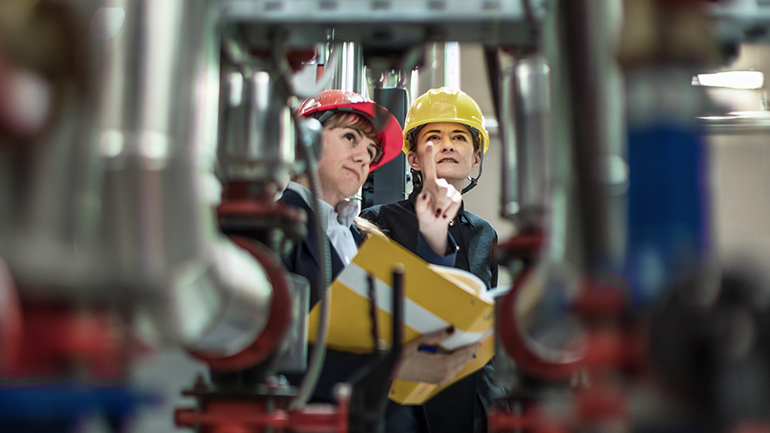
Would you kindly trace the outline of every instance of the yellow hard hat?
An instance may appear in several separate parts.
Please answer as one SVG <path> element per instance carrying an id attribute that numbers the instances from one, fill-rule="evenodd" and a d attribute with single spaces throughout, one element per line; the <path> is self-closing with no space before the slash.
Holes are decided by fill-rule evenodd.
<path id="1" fill-rule="evenodd" d="M 480 142 L 482 154 L 486 152 L 489 144 L 489 135 L 485 127 L 485 121 L 481 110 L 476 102 L 466 93 L 458 89 L 443 87 L 435 89 L 431 89 L 416 99 L 410 108 L 405 120 L 403 153 L 408 153 L 411 145 L 410 141 L 413 129 L 429 123 L 440 122 L 454 122 L 463 124 L 469 127 Z"/>

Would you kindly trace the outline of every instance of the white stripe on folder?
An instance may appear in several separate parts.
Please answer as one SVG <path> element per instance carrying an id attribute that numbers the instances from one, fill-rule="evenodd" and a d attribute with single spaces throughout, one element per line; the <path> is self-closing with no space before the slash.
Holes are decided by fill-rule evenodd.
<path id="1" fill-rule="evenodd" d="M 413 301 L 407 297 L 405 301 L 405 315 L 404 320 L 405 324 L 419 333 L 424 334 L 447 328 L 450 324 Z M 337 278 L 338 281 L 364 298 L 369 298 L 366 286 L 359 283 L 366 280 L 367 272 L 353 261 L 346 268 Z M 452 350 L 481 340 L 494 332 L 492 328 L 483 333 L 476 333 L 466 332 L 456 329 L 454 335 L 440 344 L 445 350 Z M 377 307 L 392 315 L 392 287 L 375 277 L 375 294 Z"/>

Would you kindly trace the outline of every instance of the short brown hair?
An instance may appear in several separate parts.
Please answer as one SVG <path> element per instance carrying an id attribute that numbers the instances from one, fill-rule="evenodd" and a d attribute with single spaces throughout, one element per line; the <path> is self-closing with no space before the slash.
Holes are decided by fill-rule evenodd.
<path id="1" fill-rule="evenodd" d="M 371 121 L 365 117 L 355 113 L 345 112 L 339 112 L 334 114 L 323 122 L 323 127 L 331 129 L 337 128 L 348 127 L 359 131 L 366 137 L 372 140 L 376 143 L 378 150 L 381 150 L 381 145 L 377 130 L 374 127 Z"/>

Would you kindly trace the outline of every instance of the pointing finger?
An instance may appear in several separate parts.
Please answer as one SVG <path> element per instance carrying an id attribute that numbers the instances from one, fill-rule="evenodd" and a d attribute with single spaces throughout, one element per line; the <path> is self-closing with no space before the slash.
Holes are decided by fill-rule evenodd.
<path id="1" fill-rule="evenodd" d="M 459 210 L 462 203 L 462 197 L 460 193 L 455 188 L 450 186 L 451 190 L 449 194 L 448 204 L 444 213 L 444 218 L 453 220 Z"/>
<path id="2" fill-rule="evenodd" d="M 434 154 L 434 147 L 433 143 L 429 141 L 426 145 L 424 154 L 422 167 L 423 179 L 423 185 L 434 185 L 436 178 L 436 170 Z"/>

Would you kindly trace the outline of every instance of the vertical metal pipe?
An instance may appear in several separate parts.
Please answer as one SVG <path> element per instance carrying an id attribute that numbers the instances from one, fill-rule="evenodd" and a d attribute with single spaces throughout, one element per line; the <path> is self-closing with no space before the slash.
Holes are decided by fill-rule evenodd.
<path id="1" fill-rule="evenodd" d="M 428 86 L 421 89 L 421 93 L 433 88 L 439 87 L 438 79 L 439 59 L 438 48 L 438 44 L 439 43 L 435 42 L 431 44 L 428 55 L 428 58 L 426 62 L 427 66 L 428 80 L 427 81 Z M 413 95 L 415 100 L 419 95 Z"/>
<path id="2" fill-rule="evenodd" d="M 365 95 L 368 93 L 366 89 L 365 68 L 363 61 L 363 52 L 360 44 L 352 42 L 346 42 L 336 49 L 342 49 L 340 61 L 338 62 L 333 81 L 333 88 L 354 92 Z"/>
<path id="3" fill-rule="evenodd" d="M 574 158 L 581 239 L 580 243 L 585 266 L 590 269 L 606 262 L 610 249 L 610 240 L 607 228 L 611 222 L 604 179 L 605 165 L 609 144 L 608 135 L 603 132 L 607 121 L 602 112 L 603 105 L 598 96 L 605 95 L 605 83 L 600 72 L 603 55 L 608 49 L 604 40 L 595 35 L 595 25 L 601 20 L 593 12 L 601 4 L 587 0 L 566 0 L 559 3 L 559 19 L 564 33 L 561 40 L 564 44 L 565 87 L 569 92 L 569 124 Z"/>
<path id="4" fill-rule="evenodd" d="M 411 101 L 414 101 L 420 94 L 420 89 L 419 70 L 415 69 L 408 73 L 410 74 L 409 81 L 409 94 L 408 105 L 411 105 Z"/>
<path id="5" fill-rule="evenodd" d="M 113 262 L 117 285 L 125 289 L 127 298 L 137 302 L 139 314 L 147 315 L 161 338 L 215 355 L 231 355 L 248 346 L 264 328 L 271 301 L 271 285 L 261 264 L 220 234 L 214 216 L 214 205 L 218 199 L 212 169 L 217 132 L 219 73 L 218 11 L 207 1 L 172 0 L 165 2 L 137 0 L 126 3 L 127 18 L 125 31 L 104 48 L 111 55 L 102 91 L 101 147 L 106 163 L 105 217 L 108 249 L 115 254 Z"/>
<path id="6" fill-rule="evenodd" d="M 451 88 L 461 89 L 461 69 L 460 46 L 459 42 L 446 42 L 444 46 L 444 86 Z"/>
<path id="7" fill-rule="evenodd" d="M 51 107 L 55 121 L 34 148 L 30 146 L 22 152 L 9 153 L 3 176 L 7 182 L 0 207 L 5 207 L 0 236 L 4 241 L 0 245 L 17 280 L 27 287 L 52 291 L 70 292 L 75 297 L 95 295 L 102 280 L 98 217 L 99 193 L 98 175 L 99 163 L 91 134 L 94 90 L 91 84 L 98 79 L 99 57 L 92 44 L 96 44 L 94 31 L 89 35 L 88 23 L 98 18 L 96 12 L 102 1 L 83 0 L 78 2 L 36 5 L 31 10 L 49 14 L 44 20 L 59 19 L 47 35 L 39 38 L 51 44 L 60 43 L 50 38 L 64 38 L 62 52 L 56 52 L 56 59 L 51 59 L 54 76 L 47 77 L 54 102 Z M 83 53 L 77 66 L 71 66 L 77 53 Z M 24 166 L 23 176 L 14 176 L 18 166 Z M 102 286 L 101 295 L 110 295 Z M 60 16 L 53 18 L 50 14 L 58 12 Z"/>
<path id="8" fill-rule="evenodd" d="M 501 106 L 502 120 L 499 125 L 504 138 L 503 157 L 503 215 L 511 219 L 521 228 L 541 226 L 548 195 L 547 184 L 549 168 L 547 155 L 552 149 L 552 138 L 550 132 L 552 126 L 549 66 L 543 56 L 528 56 L 515 59 L 513 66 L 502 78 L 501 88 L 502 96 Z"/>
<path id="9" fill-rule="evenodd" d="M 290 167 L 295 158 L 294 149 L 294 137 L 289 108 L 287 104 L 288 95 L 284 92 L 281 83 L 267 71 L 252 70 L 248 68 L 233 68 L 222 73 L 221 122 L 219 145 L 217 153 L 220 166 L 220 175 L 224 181 L 238 180 L 257 181 L 282 185 L 288 181 Z"/>
<path id="10" fill-rule="evenodd" d="M 107 219 L 107 240 L 115 254 L 114 267 L 119 280 L 132 287 L 141 286 L 154 287 L 165 278 L 169 261 L 164 224 L 164 208 L 168 205 L 164 180 L 169 176 L 172 153 L 179 140 L 173 115 L 172 98 L 177 96 L 175 70 L 183 55 L 181 33 L 182 2 L 175 0 L 160 3 L 141 0 L 123 2 L 126 13 L 126 24 L 123 30 L 105 44 L 107 59 L 106 71 L 101 94 L 101 129 L 100 145 L 106 165 L 105 215 Z M 194 237 L 199 232 L 191 229 L 189 236 Z"/>
<path id="11" fill-rule="evenodd" d="M 517 152 L 516 132 L 519 126 L 514 113 L 514 102 L 515 98 L 514 91 L 516 87 L 516 76 L 515 71 L 511 66 L 502 72 L 498 66 L 498 53 L 488 53 L 487 62 L 495 62 L 493 66 L 488 64 L 488 68 L 494 68 L 489 75 L 500 73 L 498 95 L 494 95 L 498 102 L 495 107 L 498 118 L 498 128 L 502 144 L 501 199 L 501 215 L 512 220 L 517 224 L 516 217 L 520 211 L 520 202 L 518 180 L 518 174 L 519 164 Z M 490 80 L 497 78 L 489 76 Z"/>
<path id="12" fill-rule="evenodd" d="M 531 57 L 518 60 L 515 65 L 516 85 L 514 92 L 516 111 L 515 110 L 517 140 L 516 141 L 519 165 L 517 174 L 519 178 L 518 182 L 520 209 L 523 219 L 527 222 L 529 212 L 535 213 L 534 218 L 540 217 L 544 206 L 543 198 L 547 194 L 545 181 L 549 176 L 546 161 L 552 144 L 550 135 L 551 121 L 550 114 L 551 104 L 549 66 L 543 57 Z"/>

